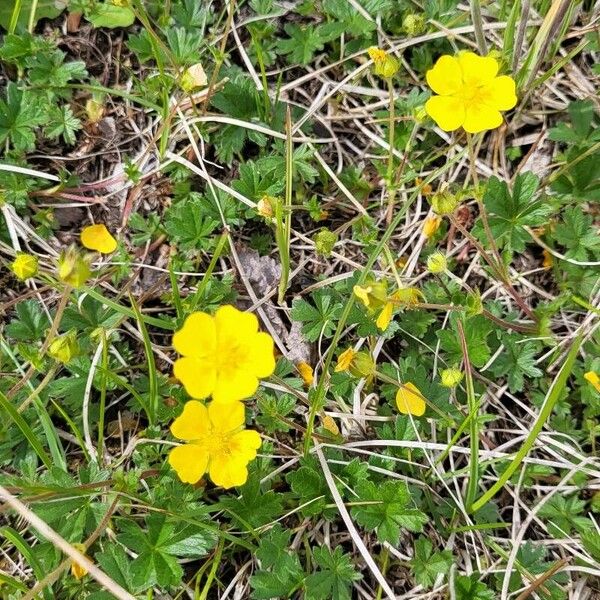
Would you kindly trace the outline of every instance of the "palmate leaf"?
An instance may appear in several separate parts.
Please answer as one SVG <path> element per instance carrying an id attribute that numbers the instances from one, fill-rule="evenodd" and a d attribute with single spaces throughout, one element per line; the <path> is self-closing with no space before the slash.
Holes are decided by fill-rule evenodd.
<path id="1" fill-rule="evenodd" d="M 326 338 L 331 337 L 335 328 L 335 324 L 342 310 L 342 304 L 333 300 L 331 295 L 322 290 L 317 290 L 312 296 L 314 306 L 304 299 L 297 299 L 294 301 L 291 313 L 292 319 L 303 323 L 302 332 L 308 341 L 316 341 L 321 334 Z"/>
<path id="2" fill-rule="evenodd" d="M 344 553 L 339 545 L 333 551 L 325 546 L 314 548 L 313 555 L 314 560 L 320 569 L 309 575 L 305 581 L 306 595 L 305 600 L 351 600 L 351 582 L 361 579 L 362 575 L 356 571 L 351 559 L 350 555 Z"/>
<path id="3" fill-rule="evenodd" d="M 11 82 L 6 86 L 5 98 L 0 98 L 0 145 L 7 141 L 19 152 L 31 150 L 35 147 L 35 128 L 43 122 L 43 115 L 38 102 L 33 101 L 29 93 L 19 89 L 15 83 Z"/>
<path id="4" fill-rule="evenodd" d="M 433 552 L 433 544 L 425 537 L 420 537 L 415 541 L 414 548 L 414 555 L 411 561 L 411 568 L 416 581 L 420 585 L 426 588 L 431 587 L 439 575 L 448 573 L 453 563 L 452 553 L 449 551 Z"/>

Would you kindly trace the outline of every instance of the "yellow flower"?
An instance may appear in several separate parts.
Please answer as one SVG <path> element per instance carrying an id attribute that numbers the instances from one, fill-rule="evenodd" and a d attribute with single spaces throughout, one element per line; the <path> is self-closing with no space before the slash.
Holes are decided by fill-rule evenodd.
<path id="1" fill-rule="evenodd" d="M 258 387 L 259 379 L 270 376 L 275 368 L 273 340 L 269 334 L 258 331 L 258 320 L 254 314 L 240 311 L 232 306 L 226 305 L 219 308 L 214 316 L 201 312 L 195 312 L 187 318 L 182 328 L 173 335 L 173 346 L 183 356 L 174 363 L 174 376 L 182 382 L 188 394 L 193 398 L 202 399 L 212 395 L 215 402 L 232 402 L 253 396 Z"/>
<path id="2" fill-rule="evenodd" d="M 584 374 L 584 378 L 594 387 L 596 391 L 600 392 L 600 376 L 596 373 L 593 371 L 589 371 Z"/>
<path id="3" fill-rule="evenodd" d="M 62 253 L 58 260 L 58 276 L 61 281 L 75 288 L 79 288 L 83 286 L 91 274 L 88 261 L 78 252 L 76 248 L 72 246 Z"/>
<path id="4" fill-rule="evenodd" d="M 553 256 L 548 250 L 544 249 L 543 250 L 543 262 L 542 264 L 543 268 L 548 269 L 552 267 L 553 265 L 554 260 Z"/>
<path id="5" fill-rule="evenodd" d="M 304 362 L 301 362 L 296 365 L 296 367 L 304 383 L 307 387 L 312 385 L 314 380 L 314 375 L 312 367 L 308 363 Z"/>
<path id="6" fill-rule="evenodd" d="M 182 414 L 172 423 L 170 430 L 174 437 L 188 443 L 175 447 L 169 454 L 168 462 L 183 482 L 193 484 L 199 481 L 207 471 L 214 484 L 226 488 L 244 485 L 247 479 L 247 464 L 254 459 L 261 444 L 260 436 L 257 431 L 244 429 L 245 419 L 244 405 L 239 402 L 225 404 L 212 402 L 207 407 L 194 399 L 185 404 Z"/>
<path id="7" fill-rule="evenodd" d="M 368 48 L 369 57 L 373 60 L 374 66 L 374 73 L 384 78 L 391 78 L 396 74 L 400 67 L 398 60 L 394 57 L 388 54 L 385 50 L 375 47 Z"/>
<path id="8" fill-rule="evenodd" d="M 366 308 L 375 309 L 384 305 L 387 300 L 387 282 L 383 281 L 376 282 L 372 281 L 369 285 L 361 286 L 356 284 L 353 288 L 354 295 L 363 303 Z"/>
<path id="9" fill-rule="evenodd" d="M 455 56 L 445 55 L 440 57 L 432 69 L 428 70 L 426 75 L 427 83 L 436 94 L 426 102 L 425 109 L 443 131 L 452 131 L 462 127 L 469 133 L 475 133 L 500 127 L 503 119 L 500 111 L 512 109 L 517 103 L 514 80 L 508 75 L 497 76 L 499 64 L 492 56 L 482 57 L 470 52 L 463 52 Z"/>
<path id="10" fill-rule="evenodd" d="M 348 370 L 356 354 L 356 352 L 350 347 L 342 353 L 339 357 L 335 368 L 335 372 L 344 372 Z"/>
<path id="11" fill-rule="evenodd" d="M 378 317 L 376 321 L 376 325 L 381 331 L 385 331 L 389 325 L 391 321 L 393 314 L 393 310 L 394 306 L 392 302 L 387 302 Z"/>
<path id="12" fill-rule="evenodd" d="M 80 236 L 82 245 L 88 249 L 96 251 L 105 254 L 109 254 L 115 251 L 117 247 L 117 240 L 113 237 L 104 224 L 95 224 L 97 225 L 86 226 L 81 232 Z"/>
<path id="13" fill-rule="evenodd" d="M 431 215 L 425 219 L 422 230 L 424 237 L 428 239 L 432 237 L 438 230 L 440 226 L 442 220 L 440 216 L 436 215 Z"/>
<path id="14" fill-rule="evenodd" d="M 401 414 L 408 414 L 419 417 L 425 413 L 426 404 L 423 396 L 417 387 L 412 382 L 407 382 L 399 388 L 396 394 L 396 405 Z"/>
<path id="15" fill-rule="evenodd" d="M 83 578 L 88 572 L 86 568 L 75 561 L 71 561 L 71 573 L 75 579 L 79 580 Z M 85 554 L 86 548 L 84 544 L 76 543 L 71 544 L 83 554 L 87 557 Z"/>
<path id="16" fill-rule="evenodd" d="M 11 269 L 15 276 L 22 281 L 24 281 L 36 275 L 38 271 L 38 260 L 36 256 L 30 254 L 19 252 L 11 265 Z"/>
<path id="17" fill-rule="evenodd" d="M 418 304 L 424 297 L 423 293 L 419 289 L 412 287 L 399 289 L 391 295 L 390 299 L 395 303 L 408 306 L 414 306 Z"/>

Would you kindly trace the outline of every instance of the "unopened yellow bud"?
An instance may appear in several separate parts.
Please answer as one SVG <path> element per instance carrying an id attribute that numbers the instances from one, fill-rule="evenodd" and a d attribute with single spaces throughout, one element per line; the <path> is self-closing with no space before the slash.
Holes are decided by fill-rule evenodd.
<path id="1" fill-rule="evenodd" d="M 373 70 L 376 75 L 388 79 L 394 76 L 398 72 L 400 65 L 397 59 L 393 56 L 389 54 L 384 50 L 376 47 L 372 47 L 368 49 L 368 53 L 374 64 Z"/>
<path id="2" fill-rule="evenodd" d="M 38 272 L 38 260 L 36 256 L 30 254 L 19 252 L 11 265 L 11 269 L 17 278 L 23 281 L 35 276 Z"/>
<path id="3" fill-rule="evenodd" d="M 48 349 L 48 355 L 55 359 L 57 361 L 67 365 L 79 352 L 79 346 L 75 331 L 72 331 L 64 335 L 58 337 L 52 341 Z"/>
<path id="4" fill-rule="evenodd" d="M 360 351 L 356 353 L 351 362 L 349 370 L 352 375 L 356 377 L 369 377 L 373 375 L 375 370 L 375 363 L 371 355 L 367 352 Z"/>
<path id="5" fill-rule="evenodd" d="M 88 260 L 80 254 L 78 250 L 74 247 L 70 247 L 59 256 L 58 263 L 58 276 L 61 281 L 75 288 L 79 288 L 83 286 L 91 274 Z"/>
<path id="6" fill-rule="evenodd" d="M 89 122 L 93 124 L 97 123 L 101 120 L 104 115 L 105 109 L 104 105 L 100 102 L 93 98 L 89 98 L 86 102 L 85 107 L 85 111 Z"/>
<path id="7" fill-rule="evenodd" d="M 435 274 L 439 274 L 445 272 L 447 269 L 447 260 L 444 254 L 440 252 L 435 252 L 428 257 L 427 262 L 427 269 L 430 273 Z"/>
<path id="8" fill-rule="evenodd" d="M 308 363 L 304 362 L 301 362 L 296 365 L 296 367 L 304 383 L 307 387 L 312 385 L 314 379 L 314 375 L 312 367 Z"/>
<path id="9" fill-rule="evenodd" d="M 432 237 L 438 230 L 440 226 L 442 220 L 440 216 L 436 215 L 431 215 L 425 219 L 422 230 L 423 235 L 428 239 Z"/>
<path id="10" fill-rule="evenodd" d="M 462 380 L 464 375 L 460 369 L 454 368 L 449 368 L 441 371 L 441 382 L 443 386 L 450 388 L 457 386 Z"/>
<path id="11" fill-rule="evenodd" d="M 425 25 L 426 21 L 424 16 L 421 14 L 407 14 L 404 18 L 402 24 L 403 28 L 409 36 L 415 36 L 419 35 L 425 31 Z"/>
<path id="12" fill-rule="evenodd" d="M 259 215 L 265 218 L 272 218 L 274 213 L 274 203 L 277 200 L 269 196 L 263 196 L 258 202 L 256 206 L 257 211 Z"/>

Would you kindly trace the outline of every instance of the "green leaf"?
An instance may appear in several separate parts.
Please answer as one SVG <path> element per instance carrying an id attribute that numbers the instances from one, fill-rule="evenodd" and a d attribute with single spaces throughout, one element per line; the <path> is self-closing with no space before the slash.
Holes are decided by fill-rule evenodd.
<path id="1" fill-rule="evenodd" d="M 53 19 L 60 15 L 67 5 L 67 0 L 38 0 L 36 8 L 34 23 L 43 18 Z M 0 5 L 0 25 L 8 31 L 16 0 L 4 0 Z M 19 14 L 17 22 L 17 27 L 27 28 L 34 0 L 22 0 Z"/>
<path id="2" fill-rule="evenodd" d="M 279 39 L 277 43 L 278 54 L 285 55 L 289 64 L 296 64 L 307 65 L 312 59 L 316 51 L 321 51 L 324 47 L 324 40 L 323 35 L 319 28 L 311 25 L 286 24 L 284 29 L 289 38 L 285 39 Z"/>
<path id="3" fill-rule="evenodd" d="M 201 199 L 195 194 L 190 194 L 187 198 L 177 203 L 168 209 L 165 216 L 164 226 L 167 233 L 172 240 L 177 242 L 181 250 L 206 250 L 210 245 L 211 235 L 218 224 L 214 219 L 205 216 Z"/>
<path id="4" fill-rule="evenodd" d="M 261 492 L 259 479 L 255 476 L 251 476 L 248 481 L 241 489 L 241 494 L 240 498 L 223 496 L 220 501 L 221 505 L 231 514 L 233 518 L 239 517 L 240 525 L 245 528 L 249 524 L 254 527 L 259 527 L 273 521 L 277 516 L 281 514 L 283 499 L 282 495 L 271 490 L 264 493 Z"/>
<path id="5" fill-rule="evenodd" d="M 426 537 L 420 537 L 415 541 L 414 548 L 414 555 L 411 561 L 411 566 L 413 574 L 417 583 L 425 588 L 431 588 L 439 575 L 444 575 L 448 573 L 453 563 L 453 557 L 450 551 L 433 552 L 433 545 Z"/>
<path id="6" fill-rule="evenodd" d="M 85 17 L 97 28 L 102 27 L 112 28 L 123 27 L 129 27 L 135 20 L 135 14 L 132 9 L 126 6 L 119 6 L 108 1 L 107 3 L 97 3 L 91 11 L 86 13 Z"/>
<path id="7" fill-rule="evenodd" d="M 562 223 L 557 223 L 554 234 L 556 241 L 567 248 L 565 257 L 583 261 L 595 256 L 596 253 L 600 252 L 600 237 L 597 230 L 593 225 L 593 217 L 583 213 L 579 206 L 574 206 L 565 208 Z"/>
<path id="8" fill-rule="evenodd" d="M 504 351 L 498 355 L 491 367 L 491 371 L 497 376 L 506 376 L 508 385 L 511 393 L 522 391 L 524 387 L 524 377 L 538 378 L 543 376 L 543 371 L 535 366 L 535 358 L 538 352 L 537 345 L 533 342 L 525 341 L 520 343 L 516 336 L 504 336 L 502 341 L 504 345 Z"/>
<path id="9" fill-rule="evenodd" d="M 322 335 L 325 339 L 332 336 L 335 329 L 337 319 L 339 318 L 342 308 L 342 304 L 333 300 L 332 296 L 324 290 L 318 290 L 311 295 L 314 305 L 303 299 L 295 299 L 293 303 L 291 314 L 292 320 L 303 322 L 302 331 L 308 342 L 314 342 Z"/>
<path id="10" fill-rule="evenodd" d="M 362 575 L 356 571 L 350 555 L 344 553 L 339 545 L 333 551 L 325 545 L 314 549 L 313 554 L 314 561 L 321 569 L 309 575 L 305 581 L 305 600 L 351 600 L 352 582 L 361 579 Z"/>
<path id="11" fill-rule="evenodd" d="M 478 574 L 476 572 L 470 576 L 457 576 L 455 583 L 455 594 L 456 600 L 495 600 L 496 597 L 493 591 L 489 589 L 486 585 L 478 580 Z"/>
<path id="12" fill-rule="evenodd" d="M 487 318 L 478 315 L 467 319 L 464 325 L 465 338 L 467 344 L 469 359 L 474 366 L 479 368 L 484 366 L 489 359 L 491 355 L 490 349 L 487 342 L 487 338 L 494 327 Z M 462 350 L 460 340 L 456 327 L 456 318 L 453 314 L 451 318 L 452 329 L 447 329 L 436 332 L 442 348 L 447 354 L 447 360 L 449 364 L 457 364 L 461 362 L 462 358 Z"/>
<path id="13" fill-rule="evenodd" d="M 16 304 L 16 318 L 11 321 L 5 329 L 6 335 L 10 338 L 22 341 L 34 342 L 38 343 L 45 337 L 46 331 L 50 326 L 50 320 L 38 302 L 34 300 L 26 300 Z"/>
<path id="14" fill-rule="evenodd" d="M 301 509 L 301 513 L 306 516 L 311 516 L 320 515 L 325 509 L 325 505 L 331 500 L 329 489 L 324 477 L 315 460 L 311 458 L 302 460 L 302 466 L 287 475 L 286 480 L 289 484 L 292 490 L 297 496 L 299 505 L 306 505 Z"/>
<path id="15" fill-rule="evenodd" d="M 394 545 L 398 544 L 402 527 L 414 532 L 420 532 L 428 519 L 427 515 L 414 507 L 408 488 L 404 483 L 397 481 L 386 481 L 379 485 L 369 481 L 364 481 L 357 486 L 356 491 L 360 501 L 366 504 L 353 507 L 352 513 L 357 522 L 370 531 L 376 531 L 378 539 L 382 543 L 386 541 Z"/>
<path id="16" fill-rule="evenodd" d="M 557 538 L 563 538 L 569 535 L 574 529 L 579 533 L 587 531 L 592 525 L 591 520 L 581 514 L 585 511 L 586 502 L 575 495 L 568 498 L 560 495 L 554 495 L 551 499 L 546 502 L 539 511 L 539 516 L 548 519 L 547 527 L 550 534 Z"/>
<path id="17" fill-rule="evenodd" d="M 487 184 L 483 199 L 484 204 L 489 214 L 489 224 L 493 235 L 499 247 L 506 247 L 511 251 L 520 252 L 524 251 L 525 245 L 531 238 L 522 226 L 536 226 L 545 224 L 553 209 L 546 198 L 534 199 L 539 184 L 539 180 L 532 172 L 518 173 L 511 193 L 506 182 L 502 181 L 495 177 L 491 177 Z M 481 225 L 478 225 L 476 232 L 480 239 L 484 239 L 484 235 Z"/>
<path id="18" fill-rule="evenodd" d="M 249 199 L 257 202 L 265 195 L 272 196 L 276 196 L 282 192 L 284 187 L 284 181 L 282 177 L 278 176 L 273 168 L 262 168 L 252 160 L 248 161 L 240 165 L 239 179 L 233 180 L 232 185 L 233 189 L 242 194 Z"/>
<path id="19" fill-rule="evenodd" d="M 48 114 L 49 124 L 44 129 L 45 136 L 50 139 L 55 139 L 62 135 L 64 142 L 68 145 L 73 145 L 76 140 L 75 132 L 81 129 L 81 122 L 73 113 L 69 106 L 52 106 Z"/>
<path id="20" fill-rule="evenodd" d="M 43 122 L 43 116 L 38 103 L 34 102 L 28 93 L 19 89 L 15 83 L 9 82 L 6 88 L 5 99 L 0 99 L 0 144 L 4 144 L 7 140 L 13 146 L 16 151 L 21 152 L 32 150 L 35 146 L 35 128 Z"/>

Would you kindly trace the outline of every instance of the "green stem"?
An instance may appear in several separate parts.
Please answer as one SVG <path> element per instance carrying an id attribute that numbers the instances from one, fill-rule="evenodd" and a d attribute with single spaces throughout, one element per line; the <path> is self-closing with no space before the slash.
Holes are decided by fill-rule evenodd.
<path id="1" fill-rule="evenodd" d="M 553 381 L 545 399 L 539 414 L 523 444 L 509 465 L 504 471 L 494 485 L 468 508 L 471 512 L 475 513 L 486 505 L 488 501 L 496 495 L 519 467 L 531 449 L 553 411 L 556 404 L 561 396 L 571 372 L 583 339 L 581 333 L 573 344 L 562 367 Z"/>

